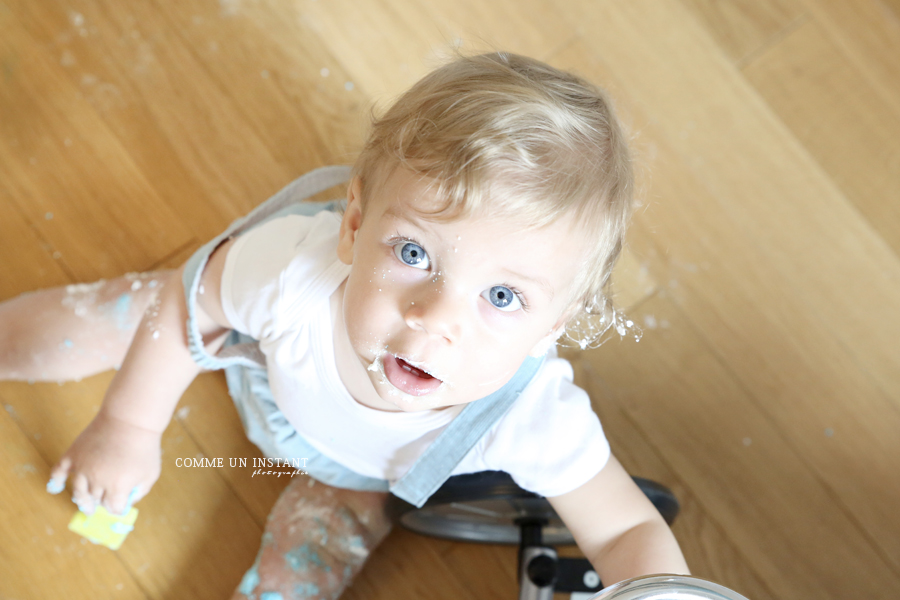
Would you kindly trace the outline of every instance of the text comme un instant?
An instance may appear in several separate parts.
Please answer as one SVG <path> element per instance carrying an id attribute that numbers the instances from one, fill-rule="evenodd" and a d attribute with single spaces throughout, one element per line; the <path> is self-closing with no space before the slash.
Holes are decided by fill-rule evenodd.
<path id="1" fill-rule="evenodd" d="M 309 474 L 305 471 L 307 458 L 284 459 L 280 458 L 252 458 L 252 467 L 257 470 L 251 475 L 289 475 L 292 477 L 297 474 Z M 179 457 L 175 461 L 176 467 L 199 468 L 224 468 L 224 459 L 203 457 L 183 458 Z M 248 467 L 246 458 L 228 458 L 229 467 Z M 293 468 L 294 472 L 274 471 L 262 471 L 263 468 Z"/>

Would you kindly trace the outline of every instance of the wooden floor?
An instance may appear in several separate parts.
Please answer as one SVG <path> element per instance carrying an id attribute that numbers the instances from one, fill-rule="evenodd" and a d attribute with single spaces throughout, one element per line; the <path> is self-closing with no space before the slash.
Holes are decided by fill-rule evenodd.
<path id="1" fill-rule="evenodd" d="M 199 245 L 296 176 L 323 164 L 353 162 L 371 106 L 382 107 L 456 47 L 465 52 L 507 48 L 578 72 L 610 89 L 633 130 L 641 167 L 641 203 L 618 279 L 619 302 L 645 331 L 641 342 L 613 340 L 596 350 L 570 354 L 622 462 L 632 472 L 673 486 L 684 506 L 674 530 L 695 573 L 733 587 L 752 599 L 896 599 L 900 593 L 900 41 L 900 0 L 292 0 L 128 0 L 0 0 L 0 300 L 32 289 L 178 265 Z M 118 553 L 90 545 L 65 529 L 75 505 L 44 490 L 50 467 L 93 416 L 110 379 L 108 374 L 68 384 L 0 383 L 0 599 L 216 599 L 228 597 L 253 559 L 265 518 L 285 480 L 252 478 L 250 468 L 178 469 L 175 457 L 253 457 L 218 374 L 202 375 L 190 389 L 164 439 L 163 474 L 152 494 L 140 503 L 138 526 Z M 345 597 L 354 600 L 515 598 L 514 550 L 439 542 L 395 530 Z"/>

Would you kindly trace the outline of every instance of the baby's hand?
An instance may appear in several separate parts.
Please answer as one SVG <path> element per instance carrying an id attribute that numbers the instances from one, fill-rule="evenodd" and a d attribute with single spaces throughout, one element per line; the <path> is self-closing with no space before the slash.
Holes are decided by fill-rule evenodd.
<path id="1" fill-rule="evenodd" d="M 92 514 L 97 506 L 102 505 L 113 514 L 124 514 L 132 504 L 147 493 L 160 475 L 161 452 L 160 448 L 161 434 L 138 427 L 106 415 L 102 410 L 75 441 L 51 472 L 51 478 L 46 489 L 52 493 L 58 493 L 65 488 L 66 479 L 71 476 L 73 491 L 73 500 L 84 513 Z"/>

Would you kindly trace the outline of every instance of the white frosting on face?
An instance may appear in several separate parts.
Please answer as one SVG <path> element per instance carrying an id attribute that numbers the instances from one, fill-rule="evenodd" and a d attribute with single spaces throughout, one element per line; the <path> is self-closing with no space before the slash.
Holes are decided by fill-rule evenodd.
<path id="1" fill-rule="evenodd" d="M 367 368 L 366 370 L 377 374 L 378 379 L 381 384 L 387 386 L 388 394 L 392 396 L 400 396 L 401 392 L 395 388 L 391 384 L 386 375 L 384 367 L 383 357 L 386 352 L 385 350 L 380 350 L 371 364 Z"/>
<path id="2" fill-rule="evenodd" d="M 501 215 L 482 215 L 445 222 L 423 218 L 439 202 L 417 174 L 400 169 L 369 197 L 364 220 L 361 216 L 361 199 L 353 186 L 343 221 L 341 259 L 351 267 L 342 298 L 344 322 L 350 345 L 374 390 L 358 386 L 354 391 L 367 397 L 357 399 L 370 406 L 385 406 L 375 397 L 406 410 L 421 410 L 472 402 L 499 388 L 518 368 L 529 354 L 540 357 L 555 345 L 559 317 L 564 311 L 581 264 L 572 261 L 584 243 L 571 214 L 540 228 L 529 227 Z M 392 385 L 389 378 L 394 376 L 392 357 L 404 360 L 399 366 L 418 368 L 441 382 L 421 387 L 432 392 L 412 397 Z M 516 310 L 502 310 L 484 293 L 500 285 L 510 288 L 522 302 Z M 414 243 L 427 254 L 428 268 L 419 268 L 396 254 L 399 244 Z"/>
<path id="3" fill-rule="evenodd" d="M 370 354 L 374 356 L 372 363 L 367 367 L 367 371 L 377 373 L 382 381 L 388 383 L 384 369 L 383 356 L 387 353 L 386 346 L 379 344 L 369 349 Z"/>
<path id="4" fill-rule="evenodd" d="M 389 353 L 385 345 L 381 344 L 370 348 L 369 351 L 375 357 L 366 370 L 377 374 L 377 378 L 379 382 L 387 387 L 387 393 L 391 396 L 407 404 L 422 404 L 429 400 L 429 396 L 436 394 L 452 387 L 443 379 L 435 374 L 427 368 L 424 363 L 403 358 L 404 362 L 427 373 L 437 379 L 441 380 L 440 386 L 435 390 L 429 394 L 421 396 L 414 396 L 406 393 L 396 388 L 387 377 L 384 366 L 384 356 Z"/>

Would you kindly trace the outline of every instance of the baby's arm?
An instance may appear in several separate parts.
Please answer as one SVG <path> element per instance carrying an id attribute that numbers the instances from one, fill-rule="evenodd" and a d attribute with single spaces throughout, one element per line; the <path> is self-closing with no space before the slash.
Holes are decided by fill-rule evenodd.
<path id="1" fill-rule="evenodd" d="M 689 574 L 687 564 L 671 531 L 656 509 L 636 485 L 614 456 L 609 461 L 602 471 L 582 486 L 571 492 L 548 499 L 571 531 L 579 547 L 595 568 L 605 586 L 638 576 L 657 573 Z"/>
<path id="2" fill-rule="evenodd" d="M 121 366 L 113 379 L 98 413 L 53 469 L 49 489 L 63 489 L 67 476 L 72 478 L 73 498 L 84 511 L 91 512 L 98 503 L 115 513 L 124 512 L 127 503 L 145 496 L 160 475 L 160 440 L 184 391 L 200 371 L 190 354 L 187 344 L 186 323 L 188 316 L 182 279 L 183 267 L 171 273 L 160 292 L 158 304 L 147 309 Z M 217 348 L 230 328 L 222 312 L 219 294 L 221 275 L 230 240 L 218 248 L 210 259 L 202 276 L 205 293 L 199 297 L 197 315 L 200 331 L 208 345 Z"/>

